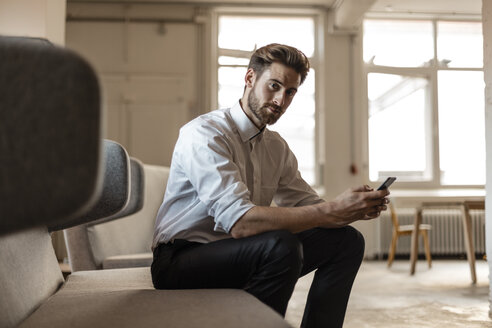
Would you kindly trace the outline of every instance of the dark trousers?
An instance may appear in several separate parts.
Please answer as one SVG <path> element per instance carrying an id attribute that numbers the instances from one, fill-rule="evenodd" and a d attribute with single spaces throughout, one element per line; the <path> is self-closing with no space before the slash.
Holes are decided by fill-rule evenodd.
<path id="1" fill-rule="evenodd" d="M 204 244 L 182 240 L 176 240 L 172 243 L 159 245 L 154 251 L 154 257 L 151 269 L 154 287 L 158 289 L 236 288 L 245 290 L 284 316 L 290 298 L 298 278 L 316 269 L 316 273 L 308 295 L 301 327 L 342 327 L 346 309 L 352 285 L 362 260 L 364 251 L 364 240 L 361 234 L 351 226 L 337 229 L 327 229 L 317 228 L 294 234 L 284 230 L 273 231 L 239 239 L 226 239 Z"/>

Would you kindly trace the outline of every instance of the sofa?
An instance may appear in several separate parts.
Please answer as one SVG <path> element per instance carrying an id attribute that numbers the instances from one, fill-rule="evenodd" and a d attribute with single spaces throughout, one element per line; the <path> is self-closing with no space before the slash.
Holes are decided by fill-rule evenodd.
<path id="1" fill-rule="evenodd" d="M 130 158 L 131 172 L 136 172 L 132 176 L 132 191 L 140 196 L 138 200 L 139 204 L 135 204 L 139 209 L 133 214 L 122 212 L 103 219 L 93 221 L 64 230 L 64 235 L 68 253 L 70 267 L 72 272 L 84 270 L 109 269 L 135 267 L 149 267 L 152 262 L 151 246 L 156 215 L 163 198 L 170 168 L 163 166 L 144 164 L 136 158 Z M 140 181 L 135 181 L 138 175 Z"/>
<path id="2" fill-rule="evenodd" d="M 83 270 L 74 272 L 64 280 L 50 238 L 50 232 L 66 229 L 120 215 L 128 216 L 139 212 L 141 195 L 133 182 L 138 180 L 126 150 L 119 144 L 101 138 L 101 96 L 97 78 L 89 64 L 77 54 L 65 49 L 49 45 L 43 40 L 0 36 L 0 174 L 0 283 L 2 290 L 0 301 L 0 327 L 260 327 L 289 327 L 284 318 L 246 292 L 234 289 L 157 290 L 152 287 L 149 267 L 100 270 Z"/>

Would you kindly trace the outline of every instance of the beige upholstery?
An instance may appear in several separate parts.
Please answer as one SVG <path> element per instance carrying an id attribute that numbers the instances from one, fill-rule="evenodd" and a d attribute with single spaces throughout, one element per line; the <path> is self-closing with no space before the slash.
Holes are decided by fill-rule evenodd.
<path id="1" fill-rule="evenodd" d="M 71 266 L 73 271 L 100 269 L 149 266 L 152 261 L 151 246 L 154 228 L 155 217 L 163 198 L 170 168 L 144 164 L 144 199 L 143 208 L 138 212 L 129 216 L 100 224 L 86 224 L 67 229 L 65 236 L 69 253 Z"/>
<path id="2" fill-rule="evenodd" d="M 41 305 L 43 301 L 55 293 L 63 283 L 63 277 L 59 268 L 49 235 L 45 227 L 40 227 L 7 235 L 0 237 L 0 284 L 1 288 L 0 297 L 0 327 L 15 327 L 28 315 Z"/>
<path id="3" fill-rule="evenodd" d="M 152 252 L 144 252 L 144 253 L 110 256 L 104 259 L 102 263 L 102 268 L 105 269 L 130 268 L 137 267 L 149 267 L 152 262 L 153 256 Z"/>
<path id="4" fill-rule="evenodd" d="M 250 295 L 241 290 L 228 289 L 200 290 L 154 290 L 150 283 L 150 273 L 148 268 L 132 268 L 127 269 L 78 272 L 71 275 L 62 290 L 53 298 L 44 303 L 42 307 L 19 327 L 42 327 L 74 327 L 181 327 L 288 327 L 285 321 L 277 314 Z"/>

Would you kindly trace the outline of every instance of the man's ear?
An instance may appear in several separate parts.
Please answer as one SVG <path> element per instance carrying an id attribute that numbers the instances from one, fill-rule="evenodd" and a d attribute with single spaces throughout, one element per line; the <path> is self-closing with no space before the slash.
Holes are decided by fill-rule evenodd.
<path id="1" fill-rule="evenodd" d="M 251 68 L 249 68 L 246 73 L 245 77 L 245 81 L 246 87 L 251 88 L 253 87 L 256 77 L 256 75 L 255 71 Z"/>

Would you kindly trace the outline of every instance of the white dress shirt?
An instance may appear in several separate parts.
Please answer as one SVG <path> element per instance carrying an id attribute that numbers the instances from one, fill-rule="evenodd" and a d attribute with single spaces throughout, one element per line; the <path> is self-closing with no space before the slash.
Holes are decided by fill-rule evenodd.
<path id="1" fill-rule="evenodd" d="M 229 233 L 236 221 L 251 208 L 255 206 L 270 206 L 273 200 L 277 206 L 291 207 L 314 204 L 322 201 L 314 191 L 302 178 L 298 170 L 297 160 L 285 141 L 279 134 L 266 128 L 260 131 L 245 114 L 239 102 L 231 108 L 216 110 L 200 116 L 182 127 L 174 150 L 167 187 L 163 202 L 157 214 L 153 244 L 153 248 L 162 243 L 171 242 L 175 239 L 183 239 L 200 242 L 208 242 L 231 237 Z"/>

